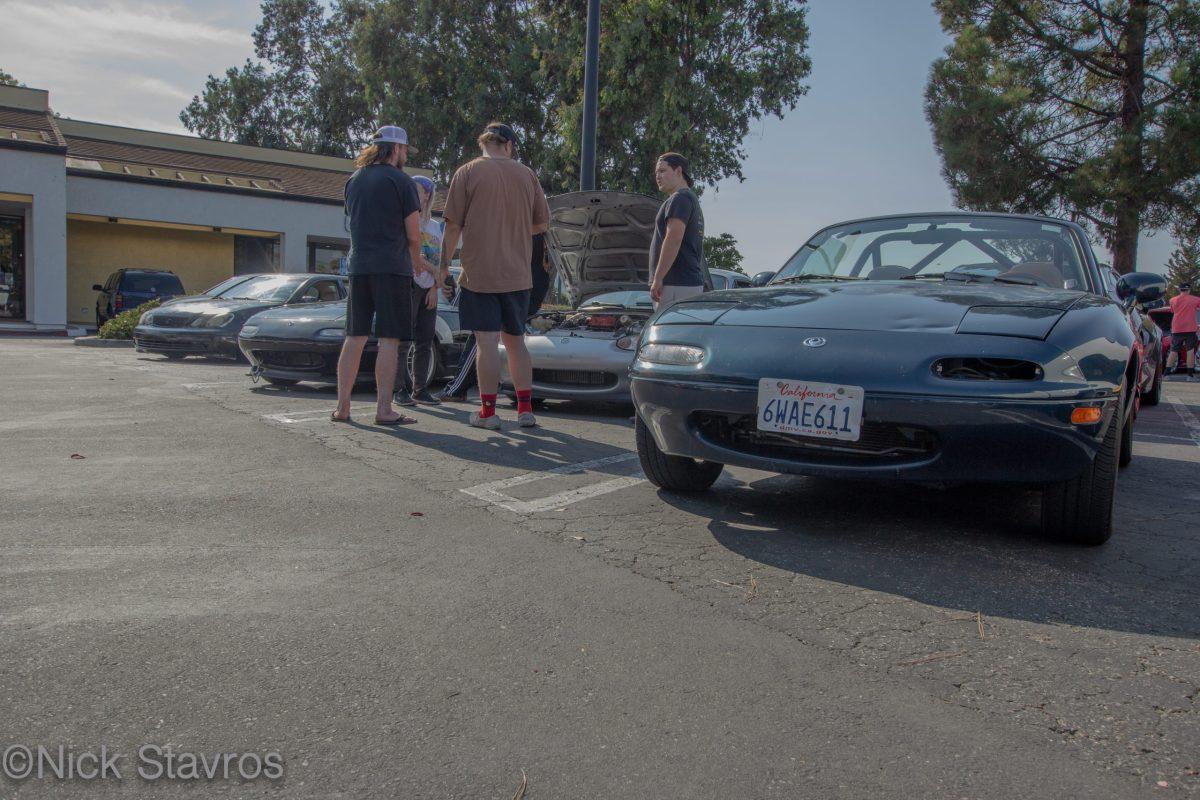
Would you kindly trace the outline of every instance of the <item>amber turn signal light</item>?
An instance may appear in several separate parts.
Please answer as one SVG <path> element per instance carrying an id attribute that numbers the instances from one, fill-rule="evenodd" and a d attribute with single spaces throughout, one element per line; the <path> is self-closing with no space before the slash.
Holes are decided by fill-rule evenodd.
<path id="1" fill-rule="evenodd" d="M 1101 421 L 1102 415 L 1102 409 L 1098 407 L 1080 407 L 1074 409 L 1071 416 L 1071 420 L 1072 424 L 1081 425 L 1095 424 Z"/>

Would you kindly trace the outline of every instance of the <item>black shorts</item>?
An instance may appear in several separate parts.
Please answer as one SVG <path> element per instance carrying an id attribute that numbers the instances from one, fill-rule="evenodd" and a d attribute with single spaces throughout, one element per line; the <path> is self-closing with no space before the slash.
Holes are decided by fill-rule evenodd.
<path id="1" fill-rule="evenodd" d="M 502 332 L 512 335 L 523 335 L 528 312 L 530 291 L 526 290 L 496 293 L 477 293 L 463 287 L 460 292 L 458 305 L 461 325 L 464 330 L 483 332 Z"/>
<path id="2" fill-rule="evenodd" d="M 383 273 L 349 276 L 350 289 L 347 304 L 346 335 L 351 336 L 374 336 L 379 339 L 411 340 L 413 333 L 411 298 L 412 276 Z"/>
<path id="3" fill-rule="evenodd" d="M 1198 344 L 1198 337 L 1196 332 L 1185 332 L 1181 333 L 1171 333 L 1171 350 L 1180 353 L 1185 353 L 1196 348 Z"/>

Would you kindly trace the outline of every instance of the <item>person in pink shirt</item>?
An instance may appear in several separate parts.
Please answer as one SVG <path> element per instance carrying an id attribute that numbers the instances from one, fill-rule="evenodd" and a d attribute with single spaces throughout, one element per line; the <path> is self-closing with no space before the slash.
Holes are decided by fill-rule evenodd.
<path id="1" fill-rule="evenodd" d="M 1184 282 L 1180 287 L 1180 293 L 1171 300 L 1170 306 L 1173 312 L 1171 339 L 1172 350 L 1178 354 L 1178 365 L 1175 371 L 1183 370 L 1186 358 L 1186 379 L 1191 380 L 1195 372 L 1195 353 L 1197 345 L 1198 315 L 1200 311 L 1200 298 L 1192 294 L 1190 284 Z"/>

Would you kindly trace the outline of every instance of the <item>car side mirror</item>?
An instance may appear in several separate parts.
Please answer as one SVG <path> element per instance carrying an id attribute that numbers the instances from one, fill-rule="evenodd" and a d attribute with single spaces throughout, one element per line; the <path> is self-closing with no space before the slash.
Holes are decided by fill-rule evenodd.
<path id="1" fill-rule="evenodd" d="M 1153 302 L 1162 298 L 1165 293 L 1167 284 L 1163 276 L 1147 272 L 1134 272 L 1121 276 L 1118 280 L 1115 288 L 1117 296 L 1128 305 L 1134 302 L 1143 304 Z"/>
<path id="2" fill-rule="evenodd" d="M 100 292 L 104 291 L 103 286 L 99 284 L 93 284 L 92 286 L 92 290 Z"/>
<path id="3" fill-rule="evenodd" d="M 769 271 L 765 271 L 756 274 L 751 281 L 751 286 L 756 287 L 762 287 L 767 285 L 776 273 Z"/>

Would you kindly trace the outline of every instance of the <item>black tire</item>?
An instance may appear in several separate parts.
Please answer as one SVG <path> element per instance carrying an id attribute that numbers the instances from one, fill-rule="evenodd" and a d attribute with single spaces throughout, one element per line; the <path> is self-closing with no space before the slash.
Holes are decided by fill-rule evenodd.
<path id="1" fill-rule="evenodd" d="M 428 388 L 441 374 L 442 370 L 441 354 L 439 343 L 435 340 L 432 345 L 429 370 L 425 380 L 420 382 L 416 381 L 415 370 L 415 344 L 411 344 L 404 357 L 403 367 L 414 387 L 418 385 Z"/>
<path id="2" fill-rule="evenodd" d="M 724 468 L 723 464 L 664 454 L 658 447 L 648 428 L 639 416 L 635 423 L 637 449 L 643 472 L 651 483 L 662 489 L 679 492 L 697 492 L 707 490 L 717 479 Z"/>
<path id="3" fill-rule="evenodd" d="M 1127 467 L 1132 461 L 1133 455 L 1133 428 L 1135 417 L 1135 412 L 1131 410 L 1125 423 L 1122 427 L 1119 449 L 1118 466 L 1121 468 Z"/>
<path id="4" fill-rule="evenodd" d="M 263 379 L 269 384 L 274 386 L 285 387 L 296 386 L 299 382 L 299 380 L 293 379 L 286 379 L 274 377 L 263 376 Z"/>
<path id="5" fill-rule="evenodd" d="M 1117 418 L 1112 421 L 1099 450 L 1091 465 L 1079 476 L 1070 480 L 1045 486 L 1042 492 L 1042 527 L 1045 534 L 1067 542 L 1088 546 L 1100 545 L 1111 537 L 1113 530 L 1113 512 L 1122 426 Z"/>
<path id="6" fill-rule="evenodd" d="M 1161 400 L 1163 379 L 1164 373 L 1163 362 L 1160 360 L 1156 368 L 1154 379 L 1150 390 L 1141 396 L 1141 404 L 1144 406 L 1154 406 L 1159 404 Z"/>

